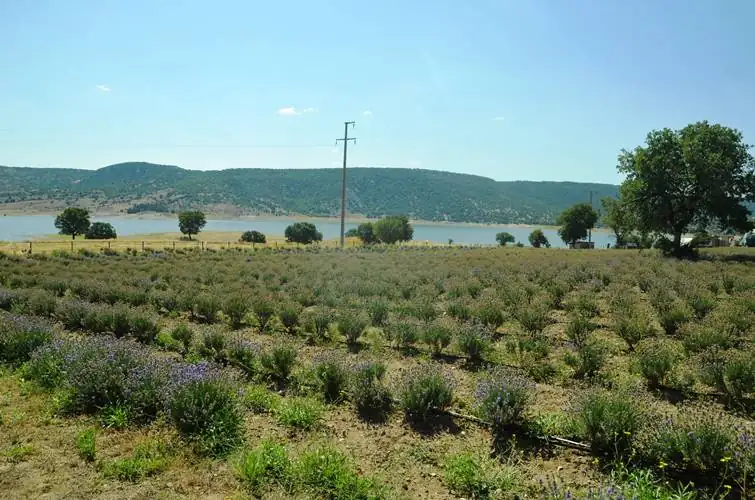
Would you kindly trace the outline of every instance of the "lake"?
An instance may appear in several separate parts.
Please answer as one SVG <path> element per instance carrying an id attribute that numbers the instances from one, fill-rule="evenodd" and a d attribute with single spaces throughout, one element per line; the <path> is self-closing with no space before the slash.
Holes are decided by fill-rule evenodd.
<path id="1" fill-rule="evenodd" d="M 451 224 L 425 224 L 415 223 L 414 228 L 414 240 L 438 243 L 447 243 L 449 239 L 461 244 L 496 244 L 495 236 L 498 232 L 505 231 L 511 233 L 517 240 L 528 246 L 528 236 L 533 228 Z M 23 241 L 55 233 L 54 216 L 0 216 L 0 241 Z M 104 221 L 112 223 L 120 237 L 138 234 L 178 232 L 177 219 L 145 219 L 111 216 L 113 217 L 94 217 L 92 221 Z M 237 231 L 240 235 L 243 231 L 254 229 L 271 236 L 283 236 L 286 227 L 294 221 L 287 219 L 260 218 L 244 220 L 208 220 L 205 231 Z M 314 220 L 302 218 L 314 222 L 325 239 L 335 239 L 339 237 L 340 222 L 332 220 Z M 602 231 L 594 231 L 592 238 L 598 248 L 605 248 L 608 243 L 613 244 L 614 238 L 610 233 Z M 554 247 L 565 247 L 554 229 L 541 228 Z M 347 223 L 347 229 L 356 227 L 359 223 Z"/>

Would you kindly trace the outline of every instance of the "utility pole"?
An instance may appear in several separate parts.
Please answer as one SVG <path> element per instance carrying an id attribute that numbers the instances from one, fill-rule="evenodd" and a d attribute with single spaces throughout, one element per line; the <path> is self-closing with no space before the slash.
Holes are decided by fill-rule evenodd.
<path id="1" fill-rule="evenodd" d="M 346 204 L 346 177 L 347 155 L 347 145 L 350 140 L 356 142 L 356 138 L 350 138 L 348 135 L 349 124 L 354 128 L 355 122 L 353 121 L 346 121 L 344 124 L 344 135 L 343 139 L 337 139 L 336 144 L 341 141 L 343 141 L 343 159 L 342 182 L 341 203 L 340 236 L 340 246 L 343 250 L 345 242 L 345 226 Z"/>
<path id="2" fill-rule="evenodd" d="M 591 190 L 589 190 L 589 202 L 591 209 L 593 206 L 593 191 Z M 591 243 L 591 236 L 592 228 L 589 228 L 588 231 L 588 244 Z"/>

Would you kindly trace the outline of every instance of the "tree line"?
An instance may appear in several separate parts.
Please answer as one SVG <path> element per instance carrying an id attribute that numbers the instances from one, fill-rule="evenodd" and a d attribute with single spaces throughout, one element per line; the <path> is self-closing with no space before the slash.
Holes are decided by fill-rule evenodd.
<path id="1" fill-rule="evenodd" d="M 701 120 L 676 131 L 669 128 L 651 131 L 646 137 L 645 144 L 630 150 L 622 149 L 618 157 L 617 170 L 626 177 L 616 198 L 601 198 L 602 222 L 614 232 L 617 247 L 631 243 L 643 247 L 654 242 L 668 253 L 679 256 L 689 250 L 682 246 L 682 235 L 692 230 L 699 232 L 713 228 L 720 232 L 747 232 L 754 227 L 746 203 L 755 201 L 755 161 L 739 130 Z M 366 222 L 348 231 L 347 236 L 359 238 L 364 244 L 383 243 L 390 244 L 413 239 L 413 229 L 406 215 L 385 217 L 375 222 Z M 557 219 L 559 237 L 567 244 L 574 245 L 586 237 L 601 217 L 591 204 L 579 203 L 565 210 Z M 97 239 L 116 238 L 116 233 L 111 224 L 104 222 L 90 223 L 88 210 L 80 208 L 68 208 L 54 220 L 61 234 Z M 285 228 L 286 241 L 306 244 L 321 241 L 323 236 L 312 223 L 298 222 Z M 185 211 L 178 214 L 179 230 L 190 238 L 206 226 L 205 214 L 199 211 Z M 540 230 L 536 230 L 528 237 L 532 247 L 547 247 L 551 245 Z M 263 243 L 265 236 L 254 230 L 242 234 L 242 241 Z M 501 246 L 515 242 L 511 234 L 503 232 L 495 236 Z"/>

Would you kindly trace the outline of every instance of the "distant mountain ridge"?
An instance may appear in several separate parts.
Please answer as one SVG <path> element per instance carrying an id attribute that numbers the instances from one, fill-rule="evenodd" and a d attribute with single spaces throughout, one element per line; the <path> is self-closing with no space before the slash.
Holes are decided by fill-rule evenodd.
<path id="1" fill-rule="evenodd" d="M 0 205 L 8 207 L 33 203 L 53 206 L 79 204 L 95 210 L 114 210 L 134 213 L 152 211 L 165 212 L 193 208 L 244 215 L 262 214 L 285 215 L 334 216 L 340 212 L 341 169 L 233 169 L 213 171 L 192 171 L 173 166 L 130 161 L 93 170 L 45 168 L 0 167 Z M 384 168 L 349 168 L 348 173 L 348 212 L 370 217 L 407 213 L 413 219 L 456 222 L 548 224 L 554 222 L 559 213 L 572 204 L 588 200 L 591 190 L 596 208 L 602 196 L 616 196 L 617 185 L 569 182 L 497 181 L 482 176 L 418 169 Z"/>

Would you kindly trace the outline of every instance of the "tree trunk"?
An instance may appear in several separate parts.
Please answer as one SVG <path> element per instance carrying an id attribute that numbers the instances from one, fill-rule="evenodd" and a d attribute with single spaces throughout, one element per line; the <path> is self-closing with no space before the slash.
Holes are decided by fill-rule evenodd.
<path id="1" fill-rule="evenodd" d="M 72 234 L 72 240 L 75 240 L 76 234 Z"/>
<path id="2" fill-rule="evenodd" d="M 191 233 L 187 233 L 188 235 L 189 241 L 191 241 Z"/>
<path id="3" fill-rule="evenodd" d="M 683 232 L 679 231 L 674 233 L 673 245 L 673 249 L 674 255 L 680 255 L 681 245 L 681 239 L 682 233 Z"/>

